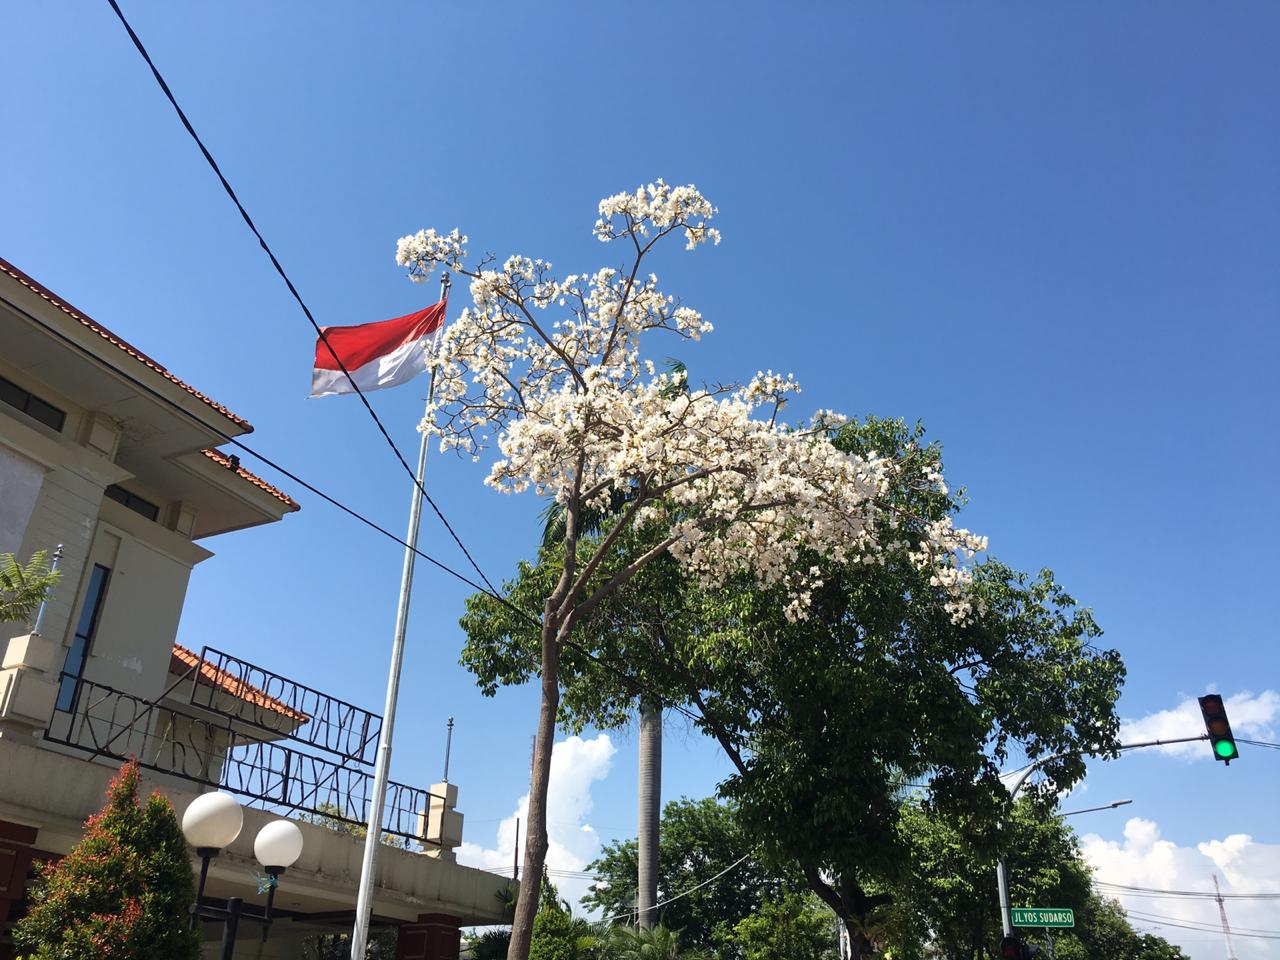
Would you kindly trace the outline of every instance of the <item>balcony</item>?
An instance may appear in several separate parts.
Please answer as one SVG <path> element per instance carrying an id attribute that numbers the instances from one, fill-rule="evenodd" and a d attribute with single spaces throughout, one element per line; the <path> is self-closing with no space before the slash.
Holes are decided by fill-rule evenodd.
<path id="1" fill-rule="evenodd" d="M 153 701 L 88 679 L 63 675 L 61 703 L 71 709 L 55 711 L 43 739 L 89 756 L 123 760 L 134 755 L 142 767 L 168 777 L 234 794 L 246 804 L 281 816 L 298 817 L 350 832 L 367 824 L 373 788 L 373 761 L 382 724 L 380 716 L 208 646 L 199 655 L 175 645 L 168 688 Z M 390 781 L 382 813 L 382 834 L 405 848 L 445 857 L 461 840 L 461 816 L 452 809 L 452 797 Z"/>

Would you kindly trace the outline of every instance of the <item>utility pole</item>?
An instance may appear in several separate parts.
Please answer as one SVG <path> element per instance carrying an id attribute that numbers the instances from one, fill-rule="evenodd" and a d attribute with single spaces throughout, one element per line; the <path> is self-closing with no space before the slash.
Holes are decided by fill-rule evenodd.
<path id="1" fill-rule="evenodd" d="M 1220 890 L 1217 877 L 1215 872 L 1213 879 L 1215 890 L 1215 897 L 1220 913 L 1220 917 L 1227 948 L 1227 960 L 1238 960 L 1233 944 L 1230 928 L 1225 908 L 1225 902 Z"/>

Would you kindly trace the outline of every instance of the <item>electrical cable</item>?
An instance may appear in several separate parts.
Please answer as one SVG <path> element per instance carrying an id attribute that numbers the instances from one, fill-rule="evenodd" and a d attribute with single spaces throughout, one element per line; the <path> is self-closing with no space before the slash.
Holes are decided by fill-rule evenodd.
<path id="1" fill-rule="evenodd" d="M 1208 932 L 1220 932 L 1222 927 L 1213 921 L 1198 921 L 1141 911 L 1133 911 L 1122 908 L 1127 915 L 1136 917 L 1147 922 L 1154 922 L 1187 929 Z M 1238 928 L 1232 924 L 1231 932 L 1232 936 L 1250 937 L 1260 939 L 1280 939 L 1280 930 L 1271 930 L 1255 928 Z"/>
<path id="2" fill-rule="evenodd" d="M 1092 882 L 1095 886 L 1115 889 L 1136 895 L 1140 893 L 1214 900 L 1218 899 L 1219 894 L 1208 891 L 1180 890 L 1127 885 L 1096 880 Z M 1280 892 L 1221 894 L 1222 899 L 1280 899 Z"/>
<path id="3" fill-rule="evenodd" d="M 378 415 L 342 360 L 329 342 L 326 332 L 318 323 L 297 289 L 183 110 L 140 39 L 124 15 L 116 0 L 107 0 L 166 97 L 172 105 L 185 129 L 194 141 L 254 236 L 316 333 L 361 401 L 367 412 L 406 473 L 412 480 L 473 568 L 493 594 L 498 592 L 418 478 Z"/>
<path id="4" fill-rule="evenodd" d="M 653 905 L 652 909 L 656 910 L 658 908 L 664 906 L 691 894 L 713 882 L 731 871 L 750 858 L 750 853 L 743 856 L 736 861 L 713 876 L 678 894 L 658 902 Z M 635 915 L 635 910 L 604 918 L 598 922 L 604 924 L 628 916 Z"/>
<path id="5" fill-rule="evenodd" d="M 1237 742 L 1260 747 L 1272 749 L 1280 749 L 1280 743 L 1242 738 L 1235 738 Z"/>

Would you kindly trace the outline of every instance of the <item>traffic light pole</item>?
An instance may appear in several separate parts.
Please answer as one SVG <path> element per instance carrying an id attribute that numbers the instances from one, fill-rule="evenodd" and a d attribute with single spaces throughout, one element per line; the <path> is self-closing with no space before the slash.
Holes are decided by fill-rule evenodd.
<path id="1" fill-rule="evenodd" d="M 1013 935 L 1010 898 L 1008 888 L 1007 869 L 1005 859 L 1002 854 L 997 861 L 997 882 L 1003 932 L 1004 937 Z"/>
<path id="2" fill-rule="evenodd" d="M 1002 851 L 997 858 L 997 878 L 998 896 L 1004 937 L 1013 936 L 1012 911 L 1009 891 L 1008 874 L 1004 855 Z M 1010 809 L 1031 774 L 1043 764 L 1071 755 L 1071 753 L 1058 753 L 1033 761 L 1013 783 L 1009 797 Z M 1208 733 L 1197 736 L 1138 742 L 1120 745 L 1115 749 L 1119 751 L 1209 740 Z"/>

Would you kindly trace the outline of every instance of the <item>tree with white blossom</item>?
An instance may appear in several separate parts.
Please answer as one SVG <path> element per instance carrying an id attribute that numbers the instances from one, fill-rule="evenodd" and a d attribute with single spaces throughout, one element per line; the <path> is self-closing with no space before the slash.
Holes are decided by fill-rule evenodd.
<path id="1" fill-rule="evenodd" d="M 526 960 L 547 847 L 546 806 L 550 761 L 560 695 L 559 656 L 579 624 L 656 559 L 670 555 L 695 582 L 712 588 L 745 573 L 761 586 L 783 589 L 788 619 L 804 620 L 814 590 L 821 586 L 820 567 L 796 565 L 802 555 L 874 565 L 885 547 L 883 531 L 896 529 L 893 504 L 885 498 L 899 467 L 887 456 L 844 453 L 831 442 L 831 432 L 844 418 L 823 410 L 795 426 L 779 419 L 784 406 L 800 389 L 791 377 L 763 371 L 743 385 L 689 386 L 683 372 L 658 371 L 641 350 L 645 334 L 662 332 L 693 341 L 712 330 L 701 314 L 659 290 L 656 276 L 644 268 L 655 247 L 670 236 L 683 237 L 687 250 L 719 241 L 714 208 L 694 187 L 657 183 L 601 200 L 594 235 L 625 250 L 624 266 L 556 278 L 549 262 L 514 255 L 499 265 L 490 255 L 469 266 L 465 235 L 427 230 L 400 239 L 396 259 L 419 282 L 441 266 L 469 279 L 472 303 L 446 331 L 431 364 L 436 389 L 420 429 L 440 438 L 441 446 L 479 457 L 492 438 L 500 452 L 485 481 L 501 493 L 532 491 L 554 498 L 563 517 L 563 567 L 541 610 L 541 700 L 530 790 L 523 878 L 508 957 Z M 971 615 L 966 562 L 986 541 L 941 519 L 926 526 L 924 536 L 910 547 L 913 560 L 951 594 L 949 614 L 959 622 Z M 616 512 L 602 537 L 582 538 L 584 520 L 614 505 Z"/>

